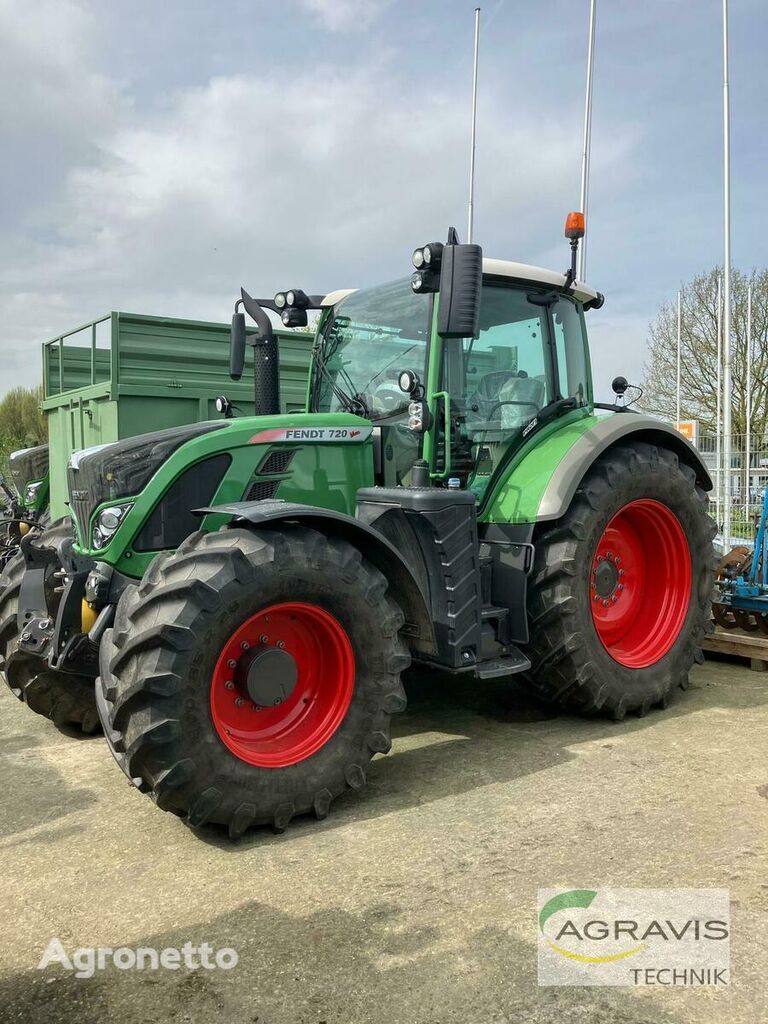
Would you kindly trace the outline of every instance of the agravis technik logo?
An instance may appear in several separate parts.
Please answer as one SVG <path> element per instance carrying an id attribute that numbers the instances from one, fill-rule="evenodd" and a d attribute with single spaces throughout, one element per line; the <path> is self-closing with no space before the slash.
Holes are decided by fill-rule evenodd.
<path id="1" fill-rule="evenodd" d="M 727 890 L 675 889 L 671 890 L 589 889 L 540 889 L 538 902 L 539 980 L 540 985 L 621 985 L 726 986 L 729 982 L 729 947 L 730 931 L 729 898 Z"/>

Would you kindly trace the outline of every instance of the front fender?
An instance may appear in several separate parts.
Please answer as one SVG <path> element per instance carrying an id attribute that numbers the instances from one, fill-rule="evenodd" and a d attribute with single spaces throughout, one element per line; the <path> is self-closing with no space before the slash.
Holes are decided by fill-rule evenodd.
<path id="1" fill-rule="evenodd" d="M 426 655 L 435 653 L 436 648 L 434 631 L 427 600 L 417 579 L 399 551 L 376 530 L 352 516 L 337 511 L 277 500 L 262 500 L 251 502 L 238 502 L 196 509 L 196 515 L 221 514 L 232 516 L 230 527 L 246 523 L 268 528 L 287 522 L 305 525 L 327 535 L 343 539 L 357 548 L 388 580 L 392 596 L 398 601 L 407 620 L 403 631 L 413 651 Z"/>

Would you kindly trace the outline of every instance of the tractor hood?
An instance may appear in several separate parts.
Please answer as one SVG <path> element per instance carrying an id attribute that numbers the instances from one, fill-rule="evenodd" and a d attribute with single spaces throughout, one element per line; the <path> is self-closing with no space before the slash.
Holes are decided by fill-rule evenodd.
<path id="1" fill-rule="evenodd" d="M 80 550 L 133 576 L 140 574 L 158 550 L 172 550 L 201 525 L 193 510 L 212 504 L 280 498 L 349 513 L 354 511 L 356 490 L 373 482 L 372 423 L 349 413 L 288 413 L 269 416 L 213 421 L 162 431 L 75 454 L 68 468 L 71 507 L 77 521 Z M 226 522 L 220 515 L 215 524 Z"/>
<path id="2" fill-rule="evenodd" d="M 47 444 L 34 447 L 18 450 L 10 454 L 8 461 L 11 474 L 19 496 L 23 500 L 28 485 L 42 480 L 48 474 L 49 454 L 49 448 Z"/>

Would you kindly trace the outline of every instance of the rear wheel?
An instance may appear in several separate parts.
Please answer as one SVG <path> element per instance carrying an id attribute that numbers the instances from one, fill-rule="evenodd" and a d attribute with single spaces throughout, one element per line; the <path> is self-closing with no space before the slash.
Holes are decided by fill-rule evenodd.
<path id="1" fill-rule="evenodd" d="M 564 518 L 538 526 L 535 538 L 536 557 L 529 583 L 528 599 L 533 669 L 527 683 L 538 696 L 569 709 L 587 713 L 601 711 L 619 719 L 630 710 L 643 714 L 656 703 L 665 704 L 674 687 L 686 688 L 692 663 L 702 660 L 701 645 L 705 632 L 710 631 L 714 524 L 707 514 L 707 494 L 696 484 L 695 473 L 671 452 L 639 441 L 609 450 L 585 476 Z"/>
<path id="2" fill-rule="evenodd" d="M 400 676 L 411 660 L 399 633 L 404 616 L 388 595 L 386 579 L 351 545 L 307 528 L 283 526 L 264 530 L 237 528 L 190 536 L 176 553 L 157 557 L 139 587 L 129 588 L 120 599 L 113 629 L 104 634 L 97 698 L 107 739 L 118 763 L 138 788 L 150 794 L 160 807 L 184 817 L 190 825 L 224 824 L 235 837 L 252 825 L 269 824 L 281 832 L 294 815 L 310 812 L 324 818 L 333 799 L 348 789 L 361 789 L 370 757 L 390 750 L 389 718 L 406 706 Z"/>
<path id="3" fill-rule="evenodd" d="M 85 735 L 99 731 L 100 725 L 95 702 L 94 681 L 88 677 L 52 671 L 42 658 L 19 650 L 17 618 L 19 595 L 25 568 L 24 556 L 20 552 L 11 558 L 0 576 L 0 654 L 3 676 L 12 693 L 35 712 L 61 726 L 68 725 L 78 727 Z M 34 543 L 41 546 L 53 545 L 71 537 L 73 530 L 70 520 L 62 519 L 44 531 Z"/>

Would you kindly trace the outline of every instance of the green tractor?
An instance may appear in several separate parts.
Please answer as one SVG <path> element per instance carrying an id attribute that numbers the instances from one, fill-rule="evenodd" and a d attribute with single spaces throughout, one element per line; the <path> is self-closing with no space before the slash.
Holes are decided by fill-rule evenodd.
<path id="1" fill-rule="evenodd" d="M 5 500 L 0 538 L 0 570 L 18 552 L 21 538 L 34 529 L 45 529 L 49 522 L 49 446 L 45 444 L 12 452 L 7 458 L 13 485 L 9 486 L 4 476 L 0 473 L 0 490 Z"/>
<path id="2" fill-rule="evenodd" d="M 573 260 L 566 274 L 483 256 L 479 245 L 459 244 L 455 234 L 414 251 L 414 275 L 379 287 L 314 296 L 292 289 L 267 302 L 242 293 L 232 325 L 231 372 L 243 372 L 246 310 L 258 328 L 252 337 L 257 417 L 191 425 L 76 454 L 69 465 L 69 489 L 78 538 L 60 575 L 63 591 L 55 619 L 48 614 L 43 587 L 23 593 L 18 618 L 45 644 L 50 664 L 96 672 L 98 711 L 114 758 L 134 785 L 192 826 L 220 823 L 234 836 L 259 823 L 281 832 L 295 815 L 325 816 L 334 797 L 363 786 L 370 757 L 390 750 L 390 717 L 407 705 L 401 677 L 412 661 L 466 676 L 467 686 L 514 675 L 539 697 L 570 710 L 621 717 L 666 704 L 675 686 L 685 687 L 709 623 L 713 525 L 707 513 L 708 474 L 695 449 L 669 425 L 635 413 L 622 399 L 627 383 L 617 378 L 615 402 L 600 407 L 593 399 L 585 313 L 602 305 L 603 296 L 574 279 L 579 228 L 567 227 Z M 309 308 L 319 313 L 305 413 L 279 414 L 278 350 L 267 311 L 278 311 L 287 327 L 305 323 Z M 94 619 L 88 634 L 81 629 L 83 601 Z"/>

